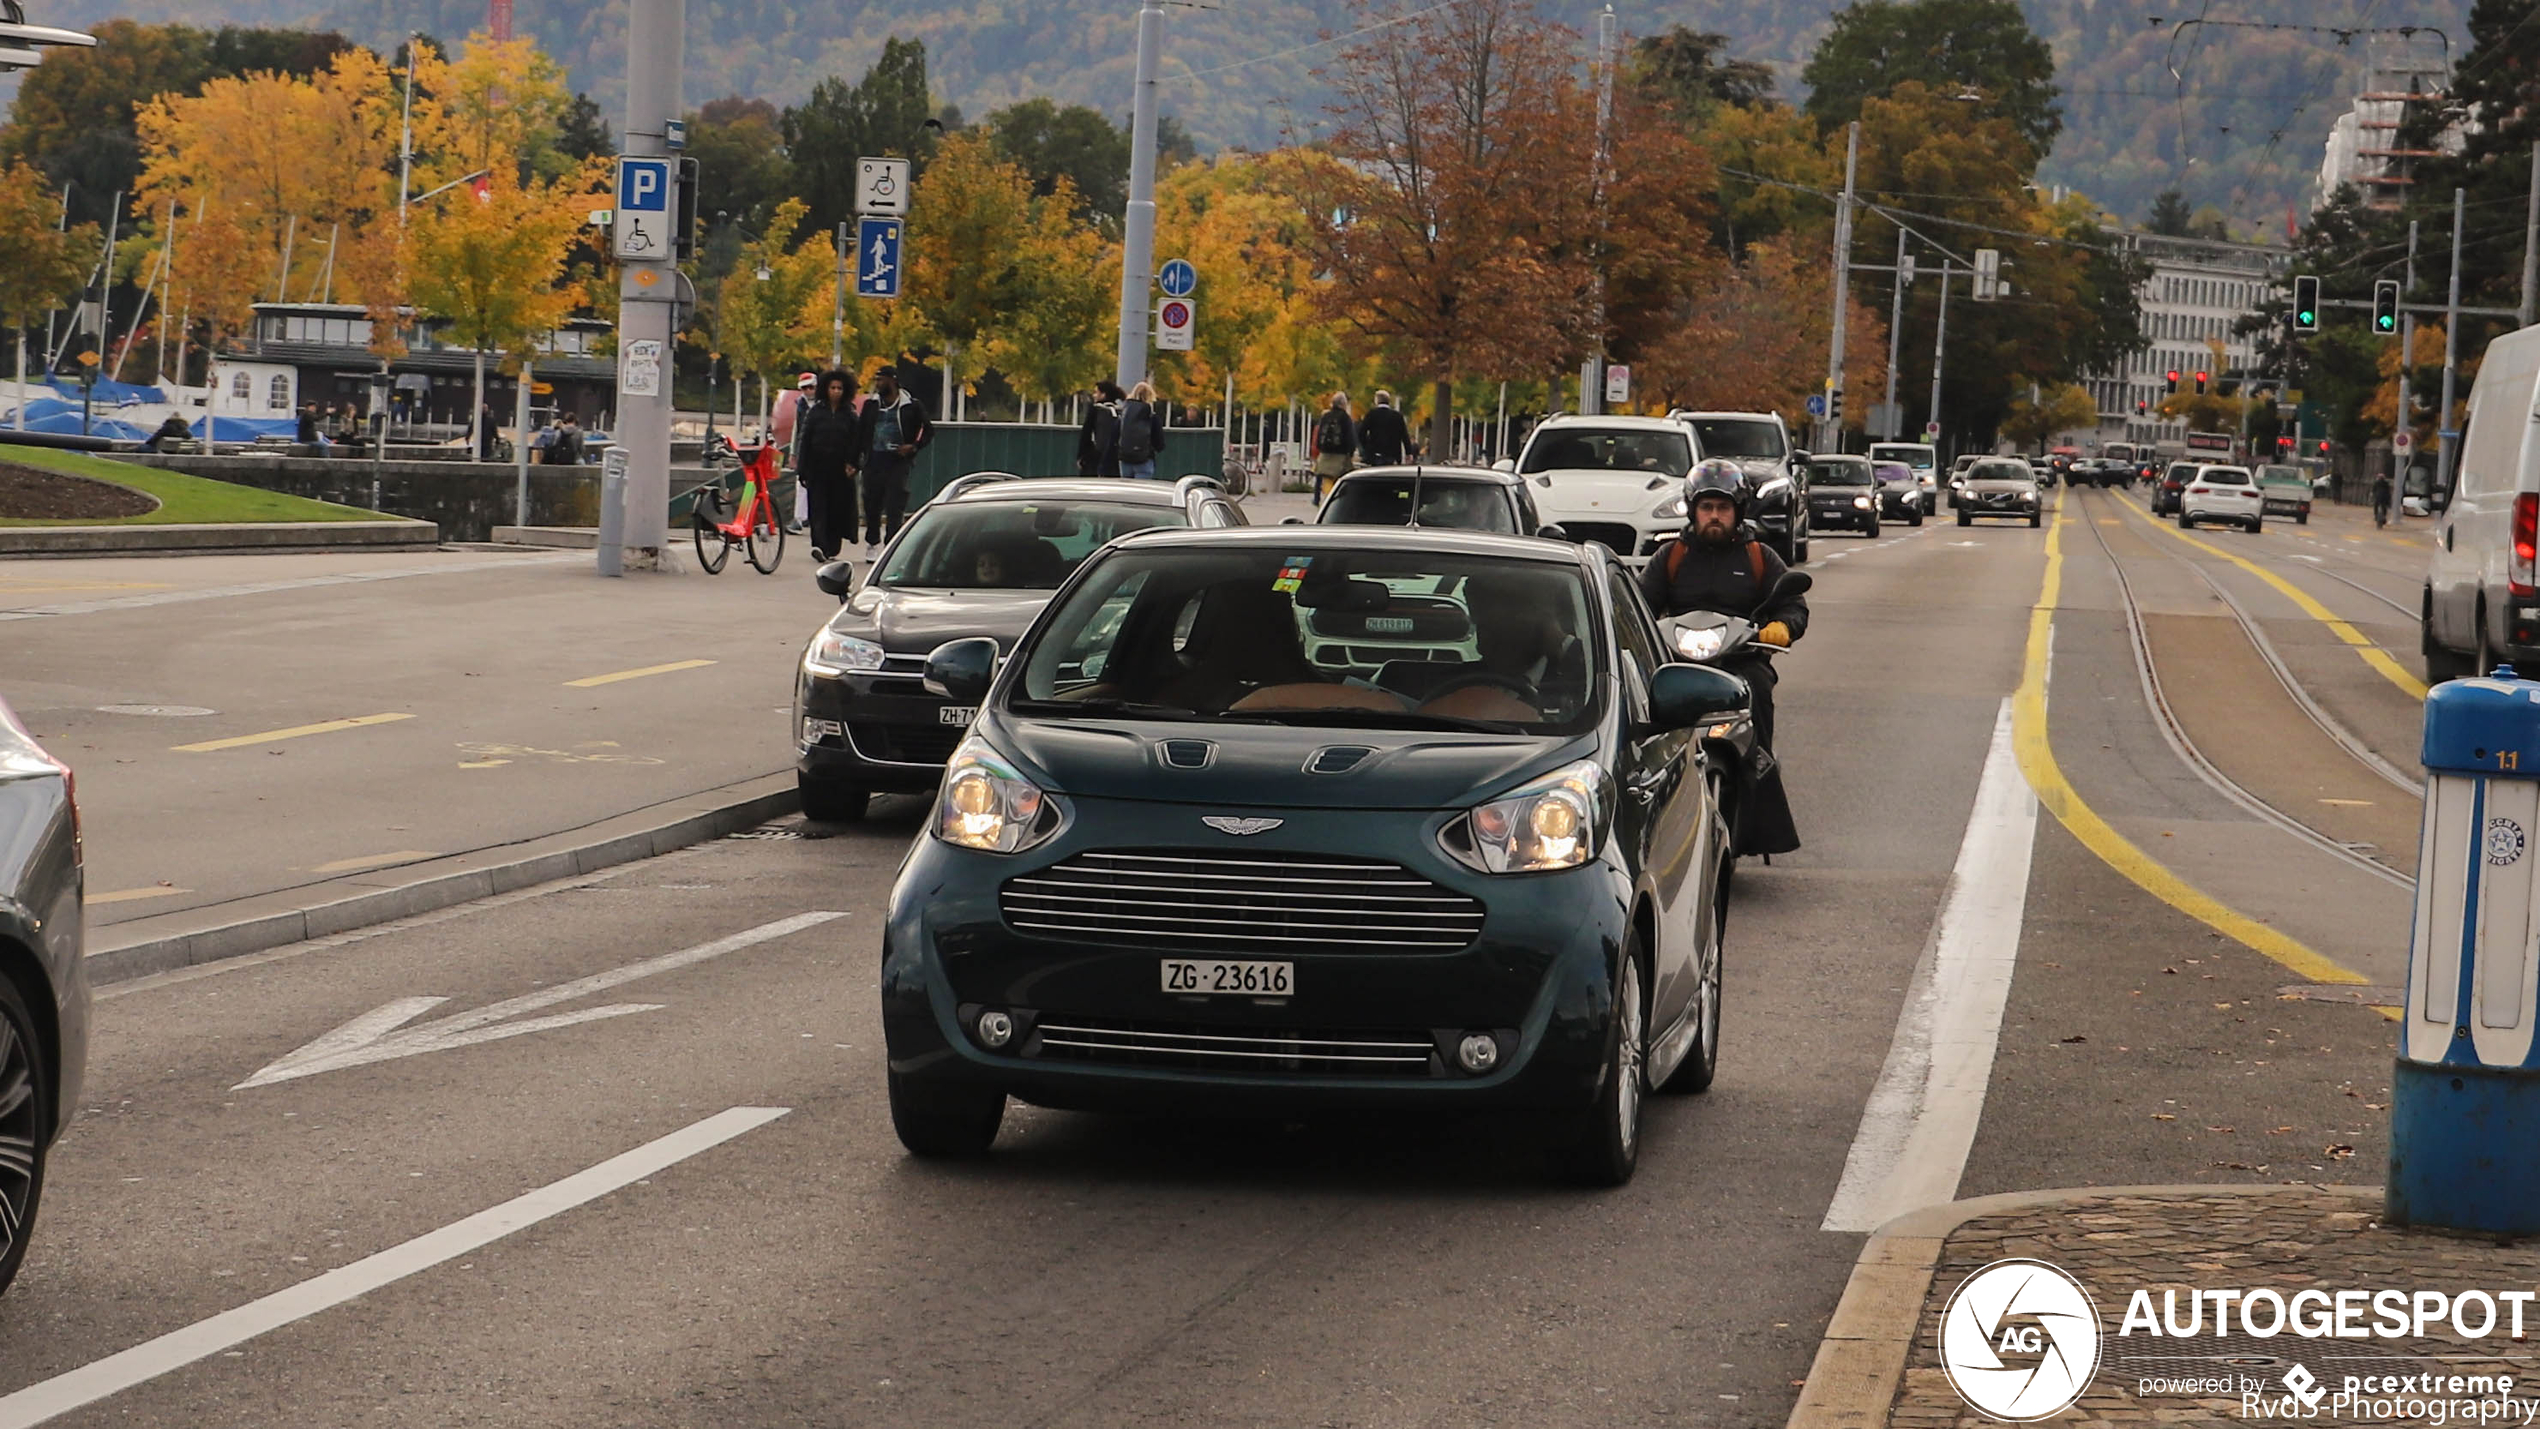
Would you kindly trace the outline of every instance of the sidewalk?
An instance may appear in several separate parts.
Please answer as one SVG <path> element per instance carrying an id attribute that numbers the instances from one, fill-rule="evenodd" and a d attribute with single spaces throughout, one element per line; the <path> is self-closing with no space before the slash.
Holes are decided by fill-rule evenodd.
<path id="1" fill-rule="evenodd" d="M 2423 1337 L 2350 1339 L 2246 1335 L 2235 1316 L 2230 1335 L 2215 1336 L 2211 1303 L 2194 1338 L 2119 1333 L 2136 1290 L 2148 1290 L 2156 1311 L 2174 1291 L 2178 1316 L 2188 1315 L 2190 1290 L 2270 1289 L 2288 1300 L 2304 1290 L 2496 1292 L 2540 1288 L 2540 1244 L 2499 1245 L 2495 1238 L 2382 1227 L 2378 1186 L 2141 1187 L 2020 1193 L 1959 1202 L 1909 1214 L 1881 1229 L 1865 1247 L 1791 1418 L 1791 1429 L 1886 1425 L 1901 1429 L 1972 1429 L 1997 1422 L 1969 1405 L 1953 1388 L 1939 1358 L 1940 1329 L 1952 1295 L 1978 1269 L 2006 1257 L 2041 1260 L 2081 1281 L 2094 1303 L 2101 1329 L 2098 1372 L 2077 1403 L 2051 1422 L 2099 1426 L 2240 1424 L 2248 1417 L 2241 1395 L 2164 1394 L 2151 1380 L 2223 1378 L 2275 1405 L 2287 1397 L 2286 1376 L 2336 1389 L 2349 1376 L 2511 1374 L 2518 1401 L 2540 1389 L 2540 1314 L 2526 1314 L 2524 1339 L 2510 1337 L 2503 1305 L 2492 1335 L 2469 1340 L 2444 1323 Z M 2389 1416 L 2342 1416 L 2324 1399 L 2317 1412 L 2292 1416 L 2311 1424 L 2390 1424 Z"/>

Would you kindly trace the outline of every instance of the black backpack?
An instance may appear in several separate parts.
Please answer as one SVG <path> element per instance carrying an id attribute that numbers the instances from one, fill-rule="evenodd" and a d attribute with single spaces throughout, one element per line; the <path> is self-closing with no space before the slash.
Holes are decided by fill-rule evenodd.
<path id="1" fill-rule="evenodd" d="M 1118 458 L 1122 463 L 1144 463 L 1156 457 L 1154 439 L 1154 413 L 1151 405 L 1141 400 L 1131 400 L 1125 404 L 1119 419 Z"/>

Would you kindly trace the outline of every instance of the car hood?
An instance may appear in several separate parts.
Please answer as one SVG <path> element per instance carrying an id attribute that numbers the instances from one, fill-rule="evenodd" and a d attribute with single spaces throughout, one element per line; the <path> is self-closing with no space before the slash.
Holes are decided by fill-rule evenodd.
<path id="1" fill-rule="evenodd" d="M 1052 590 L 949 590 L 941 588 L 867 588 L 859 591 L 827 622 L 831 630 L 876 641 L 889 653 L 921 655 L 948 641 L 976 637 L 995 638 L 1001 650 L 1010 649 L 1056 592 Z"/>
<path id="2" fill-rule="evenodd" d="M 1647 517 L 1682 486 L 1682 479 L 1651 472 L 1623 472 L 1600 469 L 1554 469 L 1529 475 L 1537 508 L 1551 520 L 1565 516 L 1586 519 L 1630 519 Z"/>
<path id="3" fill-rule="evenodd" d="M 1549 737 L 1210 723 L 1024 719 L 1002 714 L 984 734 L 1043 788 L 1079 796 L 1225 808 L 1370 809 L 1443 809 L 1474 805 L 1537 772 L 1557 767 L 1592 750 L 1594 736 Z M 1305 773 L 1308 761 L 1331 750 L 1366 750 L 1341 773 Z M 1203 760 L 1196 768 L 1167 763 L 1167 741 L 1181 760 Z M 1323 756 L 1328 763 L 1347 763 L 1346 754 Z"/>
<path id="4" fill-rule="evenodd" d="M 1962 486 L 1962 492 L 1986 494 L 2013 493 L 2026 493 L 2034 490 L 2034 483 L 2020 480 L 1992 478 L 1967 480 Z"/>

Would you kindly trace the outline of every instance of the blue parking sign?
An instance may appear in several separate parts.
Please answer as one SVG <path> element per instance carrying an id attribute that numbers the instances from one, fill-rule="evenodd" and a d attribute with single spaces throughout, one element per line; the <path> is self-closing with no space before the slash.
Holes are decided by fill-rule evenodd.
<path id="1" fill-rule="evenodd" d="M 856 254 L 856 291 L 859 297 L 887 299 L 897 298 L 901 291 L 901 222 L 895 218 L 865 217 L 859 220 Z"/>
<path id="2" fill-rule="evenodd" d="M 661 259 L 670 254 L 671 160 L 663 158 L 621 156 L 618 162 L 614 246 L 618 257 L 633 259 Z"/>

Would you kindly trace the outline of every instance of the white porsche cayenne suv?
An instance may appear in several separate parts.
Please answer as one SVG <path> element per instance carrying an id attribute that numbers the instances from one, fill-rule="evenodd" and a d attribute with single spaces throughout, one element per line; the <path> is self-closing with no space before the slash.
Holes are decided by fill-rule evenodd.
<path id="1" fill-rule="evenodd" d="M 1532 487 L 1532 498 L 1544 519 L 1559 524 L 1572 540 L 1601 542 L 1635 568 L 1644 565 L 1652 552 L 1681 529 L 1685 519 L 1684 480 L 1696 459 L 1688 427 L 1680 421 L 1657 417 L 1558 415 L 1546 418 L 1531 432 L 1514 468 Z"/>

